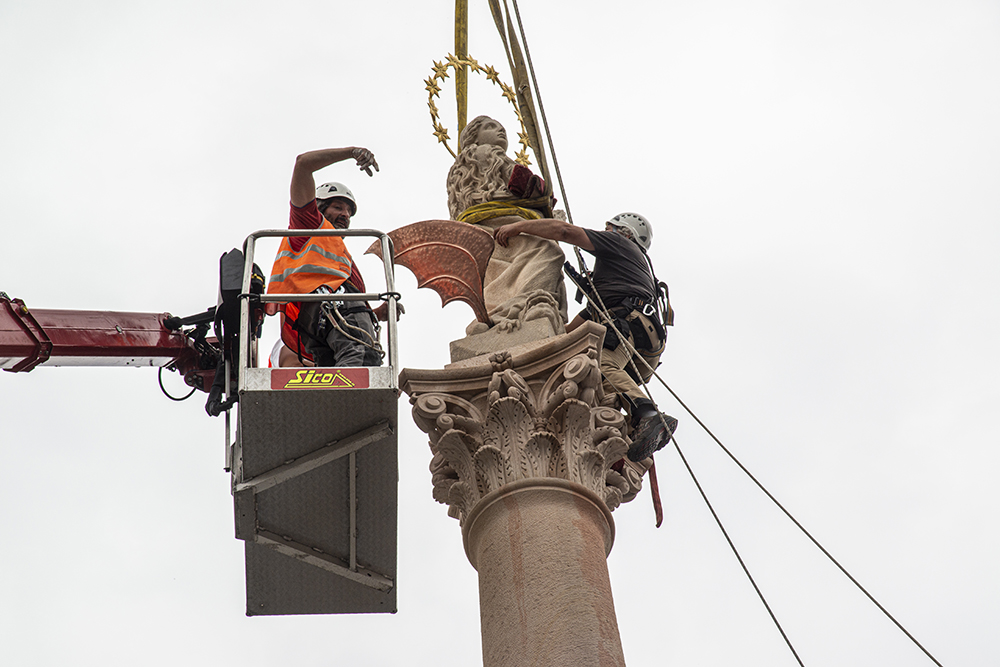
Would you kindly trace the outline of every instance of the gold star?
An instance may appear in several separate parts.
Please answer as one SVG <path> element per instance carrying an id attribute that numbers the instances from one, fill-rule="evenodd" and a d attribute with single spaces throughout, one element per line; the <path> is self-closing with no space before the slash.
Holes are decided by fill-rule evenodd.
<path id="1" fill-rule="evenodd" d="M 528 136 L 526 132 L 519 132 L 518 135 L 519 139 L 519 143 L 527 147 L 530 143 Z"/>
<path id="2" fill-rule="evenodd" d="M 516 154 L 516 162 L 524 166 L 530 166 L 531 162 L 526 149 L 523 149 Z"/>
<path id="3" fill-rule="evenodd" d="M 503 92 L 502 93 L 503 97 L 507 98 L 511 103 L 516 103 L 516 95 L 513 89 L 505 84 L 501 83 L 500 85 Z"/>
<path id="4" fill-rule="evenodd" d="M 485 72 L 487 79 L 496 84 L 500 83 L 499 80 L 499 74 L 492 66 L 488 66 L 483 69 L 484 73 Z"/>
<path id="5" fill-rule="evenodd" d="M 448 76 L 448 65 L 434 60 L 433 65 L 433 70 L 436 77 L 447 78 Z"/>
<path id="6" fill-rule="evenodd" d="M 441 92 L 441 88 L 437 84 L 436 80 L 432 78 L 428 77 L 425 81 L 425 88 L 429 93 L 431 97 L 437 96 Z"/>
<path id="7" fill-rule="evenodd" d="M 449 54 L 446 59 L 448 63 L 452 66 L 457 70 L 463 65 L 463 61 L 459 59 L 455 56 L 451 54 Z"/>
<path id="8" fill-rule="evenodd" d="M 440 123 L 435 123 L 435 132 L 432 134 L 438 138 L 439 143 L 446 143 L 449 138 L 448 135 L 447 129 L 443 127 Z"/>
<path id="9" fill-rule="evenodd" d="M 478 71 L 480 68 L 480 66 L 476 60 L 469 56 L 464 62 L 474 71 Z"/>

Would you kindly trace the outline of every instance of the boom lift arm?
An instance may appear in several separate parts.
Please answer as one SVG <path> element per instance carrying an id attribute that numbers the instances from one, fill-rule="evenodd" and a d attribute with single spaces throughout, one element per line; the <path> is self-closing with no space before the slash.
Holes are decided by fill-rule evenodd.
<path id="1" fill-rule="evenodd" d="M 199 369 L 200 356 L 211 353 L 212 343 L 198 344 L 197 337 L 180 329 L 172 330 L 164 324 L 171 319 L 170 313 L 151 313 L 71 310 L 29 309 L 23 301 L 0 291 L 0 368 L 10 372 L 29 372 L 39 366 L 171 366 L 188 378 Z M 187 382 L 192 386 L 197 386 L 197 380 Z"/>
<path id="2" fill-rule="evenodd" d="M 242 275 L 243 257 L 241 251 L 235 250 L 222 256 L 220 271 L 220 304 L 196 315 L 182 318 L 163 313 L 37 309 L 29 309 L 23 300 L 0 293 L 0 368 L 9 372 L 29 372 L 39 366 L 115 367 L 130 366 L 156 366 L 180 372 L 187 386 L 210 393 L 217 371 L 232 351 L 240 348 L 233 341 L 238 330 L 239 304 L 239 281 Z M 263 287 L 263 277 L 254 265 L 252 293 L 261 294 Z M 253 313 L 254 324 L 258 326 L 263 315 L 257 303 Z M 208 336 L 213 323 L 216 336 Z"/>

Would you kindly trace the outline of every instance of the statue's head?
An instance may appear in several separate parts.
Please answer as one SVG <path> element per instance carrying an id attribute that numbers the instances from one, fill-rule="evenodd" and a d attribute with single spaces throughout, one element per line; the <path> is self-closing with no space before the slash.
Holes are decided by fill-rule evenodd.
<path id="1" fill-rule="evenodd" d="M 508 145 L 506 133 L 502 125 L 497 121 L 488 116 L 479 115 L 467 124 L 460 134 L 460 143 L 463 149 L 473 145 L 495 145 L 506 151 Z"/>

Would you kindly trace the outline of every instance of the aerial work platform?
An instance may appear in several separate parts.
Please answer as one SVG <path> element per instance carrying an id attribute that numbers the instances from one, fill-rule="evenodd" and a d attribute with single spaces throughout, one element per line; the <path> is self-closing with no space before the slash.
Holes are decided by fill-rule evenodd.
<path id="1" fill-rule="evenodd" d="M 237 434 L 230 453 L 236 537 L 245 541 L 247 615 L 264 615 L 396 612 L 397 444 L 397 353 L 392 261 L 385 262 L 390 319 L 387 323 L 387 366 L 350 368 L 265 368 L 239 367 Z M 300 295 L 260 295 L 261 302 L 282 302 L 292 300 L 377 300 L 380 294 Z M 340 230 L 326 234 L 375 236 L 382 239 L 384 257 L 393 257 L 387 236 L 370 230 Z M 258 232 L 247 239 L 246 267 L 252 266 L 254 238 L 297 234 L 284 230 Z M 249 341 L 249 310 L 245 298 L 241 314 L 241 345 Z M 255 358 L 247 348 L 243 359 Z M 248 293 L 249 273 L 242 293 Z"/>

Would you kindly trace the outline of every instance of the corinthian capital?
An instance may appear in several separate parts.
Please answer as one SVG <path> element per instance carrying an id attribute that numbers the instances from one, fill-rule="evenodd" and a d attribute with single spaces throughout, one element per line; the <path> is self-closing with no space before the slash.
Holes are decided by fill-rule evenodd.
<path id="1" fill-rule="evenodd" d="M 403 370 L 400 386 L 410 395 L 415 423 L 429 436 L 433 457 L 430 465 L 434 499 L 449 506 L 449 514 L 462 522 L 483 496 L 517 481 L 534 478 L 557 478 L 580 484 L 601 498 L 611 511 L 634 496 L 642 481 L 626 467 L 626 477 L 610 467 L 624 457 L 628 444 L 623 435 L 624 418 L 618 410 L 602 406 L 601 378 L 597 360 L 604 328 L 589 324 L 576 331 L 524 349 L 516 348 L 434 371 Z"/>

